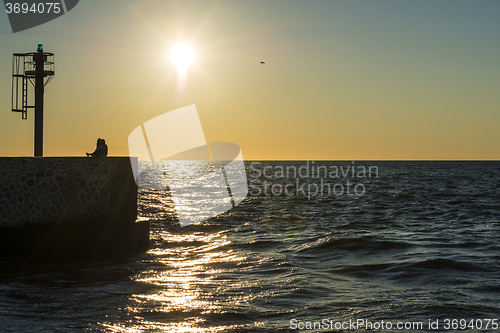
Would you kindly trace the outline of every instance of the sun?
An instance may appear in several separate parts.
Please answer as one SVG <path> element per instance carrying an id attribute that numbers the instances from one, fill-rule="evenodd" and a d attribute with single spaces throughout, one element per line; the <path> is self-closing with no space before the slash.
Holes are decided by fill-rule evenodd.
<path id="1" fill-rule="evenodd" d="M 193 47 L 187 43 L 178 43 L 173 46 L 170 53 L 170 57 L 172 61 L 176 67 L 179 73 L 185 73 L 189 67 L 193 65 L 196 55 L 195 51 Z"/>

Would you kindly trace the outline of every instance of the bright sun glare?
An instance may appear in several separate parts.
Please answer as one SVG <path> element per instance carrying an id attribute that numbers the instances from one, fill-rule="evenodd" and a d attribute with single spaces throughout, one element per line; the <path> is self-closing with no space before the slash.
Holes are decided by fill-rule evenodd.
<path id="1" fill-rule="evenodd" d="M 195 52 L 192 46 L 186 43 L 180 43 L 173 46 L 170 53 L 171 59 L 179 72 L 186 72 L 187 68 L 193 64 L 195 57 Z"/>

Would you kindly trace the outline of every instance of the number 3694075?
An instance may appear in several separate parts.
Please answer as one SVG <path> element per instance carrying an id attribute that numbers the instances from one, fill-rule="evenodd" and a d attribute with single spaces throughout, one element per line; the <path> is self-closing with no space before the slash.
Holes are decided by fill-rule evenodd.
<path id="1" fill-rule="evenodd" d="M 44 14 L 53 13 L 57 14 L 61 12 L 61 3 L 43 3 L 41 2 L 39 3 L 30 4 L 26 3 L 5 3 L 6 11 L 7 15 L 12 13 L 17 14 L 23 13 L 22 14 L 32 13 L 37 14 Z"/>

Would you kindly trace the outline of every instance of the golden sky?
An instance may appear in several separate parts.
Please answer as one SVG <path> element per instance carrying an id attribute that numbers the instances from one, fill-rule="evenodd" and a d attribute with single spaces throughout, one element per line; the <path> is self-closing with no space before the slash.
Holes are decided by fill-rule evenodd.
<path id="1" fill-rule="evenodd" d="M 45 156 L 83 155 L 94 148 L 97 137 L 106 138 L 111 155 L 128 155 L 127 138 L 131 131 L 142 123 L 168 111 L 192 104 L 196 105 L 207 141 L 224 141 L 236 143 L 241 147 L 244 159 L 500 159 L 500 42 L 499 2 L 486 0 L 400 1 L 226 1 L 84 0 L 62 17 L 27 31 L 12 33 L 3 6 L 0 18 L 0 156 L 29 156 L 33 154 L 33 114 L 23 121 L 19 114 L 11 112 L 11 53 L 34 51 L 38 43 L 43 43 L 46 51 L 55 53 L 56 75 L 45 89 Z M 195 63 L 188 70 L 184 86 L 179 87 L 176 69 L 169 58 L 170 47 L 181 41 L 190 43 L 196 51 Z"/>

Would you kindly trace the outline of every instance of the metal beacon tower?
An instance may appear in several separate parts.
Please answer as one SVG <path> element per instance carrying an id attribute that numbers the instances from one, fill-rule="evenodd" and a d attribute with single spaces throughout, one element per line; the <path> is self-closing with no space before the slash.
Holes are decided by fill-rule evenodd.
<path id="1" fill-rule="evenodd" d="M 25 53 L 14 53 L 12 65 L 12 112 L 22 112 L 22 119 L 27 119 L 27 113 L 29 108 L 34 108 L 35 123 L 34 128 L 34 156 L 43 156 L 43 122 L 44 100 L 44 88 L 53 77 L 55 73 L 54 70 L 54 53 L 43 52 L 43 44 L 38 44 L 37 52 Z M 34 88 L 35 93 L 34 100 L 34 105 L 28 105 L 32 104 L 32 100 L 28 98 L 28 89 L 30 85 Z"/>

